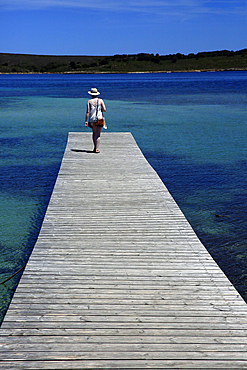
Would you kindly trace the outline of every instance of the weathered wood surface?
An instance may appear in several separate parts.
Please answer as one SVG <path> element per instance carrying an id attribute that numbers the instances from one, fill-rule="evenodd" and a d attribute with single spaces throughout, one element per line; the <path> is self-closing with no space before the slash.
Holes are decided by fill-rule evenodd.
<path id="1" fill-rule="evenodd" d="M 0 331 L 1 356 L 0 369 L 196 369 L 247 369 L 247 306 L 202 245 L 162 182 L 143 156 L 131 135 L 127 133 L 112 133 L 102 134 L 101 154 L 91 154 L 91 135 L 84 133 L 70 133 L 68 143 L 57 180 L 38 240 L 13 299 Z"/>

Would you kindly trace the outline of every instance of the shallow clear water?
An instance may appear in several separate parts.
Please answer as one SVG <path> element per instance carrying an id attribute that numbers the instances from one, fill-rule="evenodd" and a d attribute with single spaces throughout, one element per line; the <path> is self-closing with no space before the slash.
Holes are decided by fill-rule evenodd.
<path id="1" fill-rule="evenodd" d="M 69 131 L 89 131 L 84 126 L 85 108 L 88 97 L 87 91 L 96 86 L 101 92 L 107 106 L 106 119 L 109 132 L 117 132 L 130 131 L 148 160 L 158 173 L 206 247 L 242 295 L 247 301 L 247 142 L 247 72 L 219 72 L 213 73 L 142 74 L 112 75 L 0 75 L 0 217 L 0 282 L 5 279 L 25 264 L 36 240 L 61 162 Z M 20 276 L 19 274 L 4 285 L 0 283 L 0 322 L 5 312 Z"/>

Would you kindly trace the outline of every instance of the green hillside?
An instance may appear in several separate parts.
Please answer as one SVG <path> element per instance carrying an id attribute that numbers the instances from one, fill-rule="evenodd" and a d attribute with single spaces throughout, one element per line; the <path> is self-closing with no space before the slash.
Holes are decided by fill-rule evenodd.
<path id="1" fill-rule="evenodd" d="M 0 73 L 116 73 L 139 72 L 166 72 L 193 71 L 238 70 L 247 70 L 247 49 L 243 49 L 238 51 L 230 51 L 226 50 L 184 55 L 179 53 L 175 54 L 165 55 L 141 53 L 137 54 L 128 54 L 109 56 L 50 56 L 21 54 L 14 54 L 0 53 Z"/>

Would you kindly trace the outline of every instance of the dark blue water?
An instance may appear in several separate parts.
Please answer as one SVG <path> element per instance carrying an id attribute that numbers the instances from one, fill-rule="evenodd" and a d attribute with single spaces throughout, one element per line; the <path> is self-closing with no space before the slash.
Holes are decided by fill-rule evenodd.
<path id="1" fill-rule="evenodd" d="M 247 72 L 218 72 L 210 73 L 83 75 L 0 75 L 0 214 L 0 282 L 5 279 L 25 264 L 36 240 L 53 188 L 65 147 L 69 131 L 89 131 L 84 126 L 85 108 L 91 87 L 97 87 L 107 106 L 106 119 L 109 132 L 130 131 L 148 160 L 158 173 L 181 208 L 202 242 L 244 298 L 247 300 L 247 145 Z M 0 283 L 0 322 L 5 313 L 21 274 L 19 274 L 4 285 Z"/>

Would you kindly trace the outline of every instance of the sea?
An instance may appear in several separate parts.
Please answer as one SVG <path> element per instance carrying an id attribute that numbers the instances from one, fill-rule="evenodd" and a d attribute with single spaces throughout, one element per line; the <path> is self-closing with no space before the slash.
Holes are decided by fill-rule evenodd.
<path id="1" fill-rule="evenodd" d="M 156 171 L 180 207 L 205 247 L 242 296 L 247 302 L 247 71 L 226 71 L 222 72 L 107 74 L 19 74 L 0 75 L 0 322 L 2 321 L 17 285 L 23 270 L 7 281 L 2 283 L 26 264 L 37 239 L 61 163 L 69 132 L 90 132 L 84 125 L 88 91 L 93 87 L 97 87 L 107 107 L 105 116 L 109 132 L 131 132 L 146 158 Z"/>

